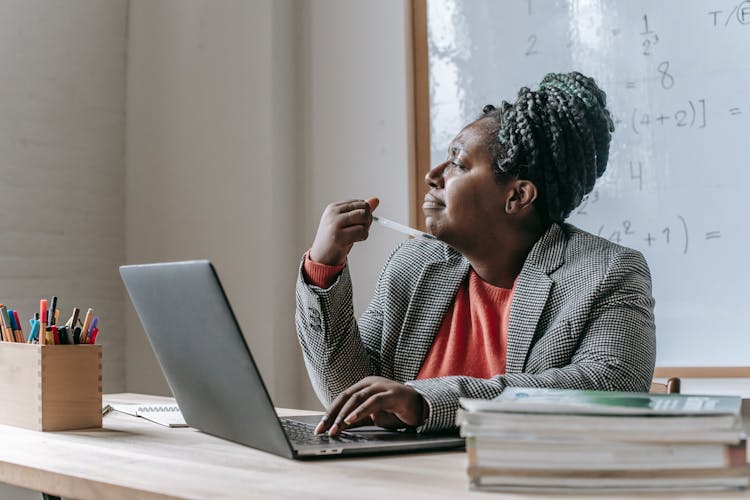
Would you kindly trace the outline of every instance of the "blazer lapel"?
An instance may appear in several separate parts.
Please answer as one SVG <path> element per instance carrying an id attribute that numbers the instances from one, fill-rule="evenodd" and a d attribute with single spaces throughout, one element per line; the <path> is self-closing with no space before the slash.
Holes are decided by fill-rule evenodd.
<path id="1" fill-rule="evenodd" d="M 549 275 L 561 266 L 564 260 L 564 253 L 567 242 L 564 232 L 558 224 L 553 224 L 532 248 L 528 255 L 517 281 L 510 310 L 506 362 L 506 373 L 519 373 L 523 371 L 530 346 L 536 331 L 539 319 L 543 311 L 552 288 L 553 282 Z"/>
<path id="2" fill-rule="evenodd" d="M 403 382 L 415 379 L 431 346 L 448 309 L 453 304 L 458 289 L 468 273 L 470 267 L 468 261 L 450 247 L 446 247 L 446 260 L 429 263 L 425 267 L 419 278 L 407 309 L 395 353 L 394 374 L 395 380 Z"/>

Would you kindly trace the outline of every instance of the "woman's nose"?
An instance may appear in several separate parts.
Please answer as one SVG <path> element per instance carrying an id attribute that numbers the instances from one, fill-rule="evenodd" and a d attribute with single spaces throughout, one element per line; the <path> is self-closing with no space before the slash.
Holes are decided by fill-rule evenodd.
<path id="1" fill-rule="evenodd" d="M 441 188 L 443 184 L 443 174 L 446 164 L 447 163 L 442 163 L 429 170 L 425 177 L 425 181 L 430 187 L 435 188 Z"/>

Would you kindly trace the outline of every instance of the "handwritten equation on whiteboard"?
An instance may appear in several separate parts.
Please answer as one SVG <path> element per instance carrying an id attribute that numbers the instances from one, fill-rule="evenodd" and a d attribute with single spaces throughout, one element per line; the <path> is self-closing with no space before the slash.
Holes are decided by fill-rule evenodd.
<path id="1" fill-rule="evenodd" d="M 688 220 L 682 215 L 676 213 L 673 217 L 661 217 L 646 224 L 635 222 L 626 217 L 619 221 L 598 226 L 596 234 L 616 243 L 632 247 L 645 245 L 648 249 L 655 246 L 667 247 L 680 254 L 687 254 L 690 248 L 691 238 L 700 238 L 704 240 L 716 240 L 721 238 L 721 231 L 714 228 L 705 228 L 692 234 L 688 226 Z M 599 191 L 595 190 L 585 197 L 581 204 L 575 211 L 577 216 L 585 216 L 589 214 L 589 210 L 600 201 Z"/>
<path id="2" fill-rule="evenodd" d="M 428 0 L 431 151 L 433 163 L 442 161 L 455 132 L 474 119 L 484 104 L 513 99 L 521 86 L 535 88 L 546 73 L 576 71 L 592 76 L 604 90 L 615 127 L 606 171 L 570 217 L 571 223 L 595 235 L 643 252 L 652 275 L 653 294 L 657 305 L 657 364 L 664 366 L 747 366 L 750 341 L 742 314 L 750 301 L 750 271 L 745 264 L 750 241 L 747 203 L 750 190 L 750 0 L 520 0 L 501 2 L 494 0 Z M 713 342 L 706 344 L 705 334 L 710 331 Z"/>
<path id="3" fill-rule="evenodd" d="M 649 180 L 656 177 L 655 170 L 664 169 L 666 161 L 659 157 L 659 146 L 666 150 L 687 144 L 698 147 L 704 137 L 703 149 L 722 148 L 722 143 L 713 141 L 718 131 L 731 127 L 750 127 L 745 118 L 750 92 L 733 95 L 710 95 L 711 87 L 690 95 L 685 92 L 687 85 L 680 85 L 686 80 L 697 80 L 702 68 L 700 62 L 690 67 L 670 56 L 682 50 L 682 45 L 671 38 L 676 22 L 673 17 L 668 25 L 654 20 L 646 10 L 651 5 L 642 3 L 643 11 L 634 16 L 631 8 L 629 17 L 621 16 L 622 26 L 601 24 L 597 26 L 597 36 L 623 41 L 627 40 L 637 73 L 629 75 L 618 74 L 615 82 L 607 82 L 605 89 L 610 96 L 611 110 L 616 131 L 607 175 L 617 176 L 619 189 L 628 191 L 637 205 L 639 193 L 649 191 Z M 667 249 L 677 255 L 688 255 L 699 243 L 709 245 L 718 243 L 726 231 L 731 232 L 736 225 L 707 222 L 706 217 L 692 217 L 676 202 L 672 208 L 673 214 L 654 213 L 652 217 L 644 217 L 644 212 L 609 214 L 604 222 L 597 210 L 598 201 L 607 196 L 606 190 L 594 189 L 572 214 L 573 223 L 611 241 L 644 250 Z M 519 45 L 523 58 L 541 60 L 537 64 L 542 68 L 550 57 L 560 57 L 560 32 L 554 30 L 536 31 L 537 27 L 546 25 L 537 21 L 554 9 L 573 10 L 570 3 L 535 0 L 526 0 L 526 15 L 535 20 L 528 22 L 529 31 L 524 44 Z M 705 5 L 696 22 L 709 32 L 720 37 L 725 30 L 744 30 L 746 43 L 750 46 L 750 0 Z M 565 48 L 571 51 L 588 36 L 579 32 L 584 29 L 571 23 Z M 649 141 L 658 158 L 633 158 L 632 150 L 638 151 L 643 141 Z M 717 129 L 708 136 L 699 135 L 712 128 Z M 711 58 L 712 54 L 707 50 L 704 57 Z M 685 199 L 686 206 L 695 200 Z"/>

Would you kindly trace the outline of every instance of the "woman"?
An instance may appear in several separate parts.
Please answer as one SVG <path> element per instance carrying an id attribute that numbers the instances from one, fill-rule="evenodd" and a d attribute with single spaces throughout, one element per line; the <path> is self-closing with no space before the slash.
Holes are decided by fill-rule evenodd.
<path id="1" fill-rule="evenodd" d="M 493 398 L 510 386 L 637 391 L 649 390 L 655 359 L 655 333 L 650 273 L 642 254 L 585 232 L 563 222 L 605 170 L 613 125 L 606 107 L 606 97 L 591 78 L 575 73 L 546 75 L 537 92 L 522 87 L 515 103 L 484 107 L 483 116 L 466 126 L 450 144 L 448 158 L 425 175 L 430 188 L 423 205 L 427 228 L 437 240 L 417 239 L 404 242 L 391 254 L 379 278 L 373 299 L 358 323 L 353 316 L 351 282 L 345 259 L 353 244 L 366 239 L 377 200 L 353 200 L 327 206 L 314 241 L 303 262 L 297 285 L 297 330 L 308 371 L 318 396 L 329 409 L 315 431 L 335 435 L 347 427 L 369 423 L 391 428 L 415 427 L 421 433 L 453 428 L 460 397 Z"/>

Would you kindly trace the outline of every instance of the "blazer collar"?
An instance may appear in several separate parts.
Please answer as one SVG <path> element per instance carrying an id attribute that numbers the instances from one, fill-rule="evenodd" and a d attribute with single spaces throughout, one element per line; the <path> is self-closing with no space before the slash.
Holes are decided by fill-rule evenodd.
<path id="1" fill-rule="evenodd" d="M 525 262 L 525 266 L 534 266 L 544 273 L 549 274 L 553 272 L 563 264 L 565 251 L 567 244 L 567 238 L 564 229 L 559 225 L 554 222 L 534 245 L 528 255 Z"/>
<path id="2" fill-rule="evenodd" d="M 404 318 L 395 354 L 394 373 L 395 380 L 403 382 L 415 379 L 449 308 L 453 304 L 458 289 L 468 274 L 471 265 L 463 255 L 448 245 L 444 245 L 444 259 L 428 262 L 420 275 Z M 506 373 L 521 372 L 542 311 L 546 303 L 552 284 L 549 275 L 563 264 L 567 240 L 564 230 L 554 222 L 531 249 L 517 281 L 510 312 L 507 353 Z"/>
<path id="3" fill-rule="evenodd" d="M 421 272 L 411 298 L 403 321 L 395 354 L 394 367 L 394 379 L 401 382 L 415 380 L 448 310 L 454 302 L 457 291 L 469 272 L 470 263 L 458 252 L 445 244 L 445 258 L 427 263 Z"/>
<path id="4" fill-rule="evenodd" d="M 565 232 L 560 225 L 553 223 L 531 249 L 517 280 L 510 310 L 506 354 L 506 373 L 520 373 L 524 369 L 531 344 L 537 329 L 538 322 L 549 296 L 553 282 L 549 275 L 563 265 L 567 238 Z"/>

